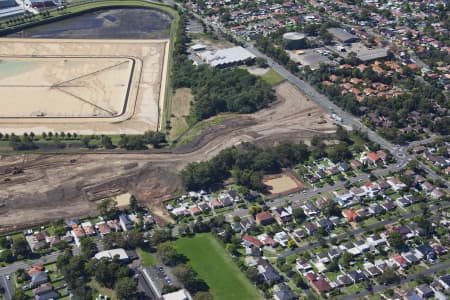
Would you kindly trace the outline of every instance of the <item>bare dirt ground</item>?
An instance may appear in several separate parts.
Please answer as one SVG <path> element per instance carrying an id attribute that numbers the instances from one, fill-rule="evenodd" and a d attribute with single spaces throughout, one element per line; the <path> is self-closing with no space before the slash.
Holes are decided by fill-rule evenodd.
<path id="1" fill-rule="evenodd" d="M 281 193 L 297 188 L 297 183 L 290 177 L 284 174 L 280 174 L 280 175 L 275 177 L 267 178 L 263 180 L 263 183 L 270 187 L 270 194 L 277 194 Z"/>
<path id="2" fill-rule="evenodd" d="M 11 39 L 1 39 L 0 48 L 0 103 L 4 108 L 0 113 L 1 129 L 2 133 L 47 132 L 75 131 L 81 134 L 115 134 L 120 133 L 137 134 L 157 129 L 160 116 L 159 112 L 163 111 L 168 53 L 168 40 L 83 40 Z"/>
<path id="3" fill-rule="evenodd" d="M 159 217 L 167 218 L 166 212 L 159 206 L 162 202 L 171 198 L 179 191 L 180 183 L 176 173 L 190 162 L 210 159 L 223 149 L 244 142 L 252 142 L 260 144 L 271 144 L 280 140 L 287 139 L 294 141 L 301 140 L 308 140 L 316 134 L 335 132 L 335 126 L 323 111 L 296 88 L 289 83 L 285 82 L 275 87 L 279 99 L 270 107 L 251 115 L 225 115 L 223 122 L 206 129 L 190 143 L 174 149 L 157 152 L 137 153 L 128 152 L 105 154 L 74 154 L 42 155 L 36 154 L 3 156 L 0 162 L 0 232 L 62 218 L 86 216 L 95 213 L 95 201 L 110 195 L 128 192 L 135 195 L 139 201 L 146 203 L 156 211 Z"/>

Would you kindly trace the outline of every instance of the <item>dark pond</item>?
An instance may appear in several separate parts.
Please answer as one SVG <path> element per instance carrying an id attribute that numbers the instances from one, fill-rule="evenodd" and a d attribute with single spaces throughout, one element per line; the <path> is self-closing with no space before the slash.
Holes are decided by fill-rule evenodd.
<path id="1" fill-rule="evenodd" d="M 123 8 L 125 9 L 108 9 L 91 12 L 78 16 L 55 22 L 30 28 L 10 35 L 8 37 L 49 38 L 89 39 L 138 39 L 167 38 L 169 35 L 171 16 L 157 10 L 146 9 Z"/>

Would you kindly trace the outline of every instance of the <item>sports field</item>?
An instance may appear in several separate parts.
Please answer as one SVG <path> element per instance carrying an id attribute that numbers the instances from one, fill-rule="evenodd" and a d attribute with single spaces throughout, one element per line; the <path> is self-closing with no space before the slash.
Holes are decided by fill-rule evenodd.
<path id="1" fill-rule="evenodd" d="M 247 300 L 253 300 L 261 298 L 257 290 L 233 262 L 230 257 L 211 234 L 198 234 L 191 238 L 181 238 L 176 241 L 176 246 L 178 251 L 188 257 L 189 263 L 203 280 L 207 283 L 215 300 L 227 300 L 232 299 Z"/>
<path id="2" fill-rule="evenodd" d="M 166 73 L 168 54 L 168 40 L 70 40 L 30 39 L 2 39 L 0 45 L 0 104 L 3 108 L 0 113 L 0 122 L 3 133 L 10 132 L 19 133 L 32 131 L 36 133 L 47 132 L 75 131 L 84 134 L 115 134 L 119 133 L 138 134 L 150 130 L 156 130 L 164 103 Z"/>

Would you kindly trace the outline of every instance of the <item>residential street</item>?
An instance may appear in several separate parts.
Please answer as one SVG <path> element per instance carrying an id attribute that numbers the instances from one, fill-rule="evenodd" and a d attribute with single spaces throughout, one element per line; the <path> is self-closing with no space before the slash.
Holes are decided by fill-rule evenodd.
<path id="1" fill-rule="evenodd" d="M 421 271 L 411 275 L 404 279 L 402 279 L 400 284 L 406 283 L 406 282 L 414 280 L 420 275 L 432 275 L 437 272 L 444 270 L 450 267 L 450 262 L 446 262 L 448 263 L 439 263 L 433 266 L 426 270 Z M 347 295 L 343 297 L 339 298 L 339 300 L 346 300 L 361 299 L 370 294 L 370 292 L 366 290 L 363 291 L 357 294 Z M 378 294 L 389 288 L 393 288 L 399 284 L 391 284 L 389 285 L 378 285 L 373 287 L 372 293 L 377 294 Z"/>
<path id="2" fill-rule="evenodd" d="M 373 230 L 381 226 L 385 226 L 385 225 L 397 222 L 399 219 L 399 217 L 395 217 L 383 220 L 373 224 L 367 226 L 363 228 L 359 228 L 348 232 L 333 236 L 334 238 L 338 239 L 342 239 L 357 235 L 365 232 Z M 306 246 L 297 248 L 290 250 L 286 250 L 279 255 L 281 257 L 286 257 L 296 253 L 300 254 L 301 253 L 309 250 L 320 245 L 320 242 L 314 242 Z M 430 206 L 430 211 L 439 210 L 445 208 L 450 207 L 450 203 L 446 202 L 438 206 L 434 205 Z M 404 219 L 409 219 L 415 216 L 421 215 L 424 213 L 421 211 L 414 212 L 405 214 L 400 217 Z M 328 237 L 324 239 L 327 240 L 332 237 Z"/>

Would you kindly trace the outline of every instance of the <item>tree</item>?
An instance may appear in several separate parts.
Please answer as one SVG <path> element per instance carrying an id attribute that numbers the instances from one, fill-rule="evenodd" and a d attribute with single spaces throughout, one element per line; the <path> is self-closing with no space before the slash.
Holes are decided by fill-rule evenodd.
<path id="1" fill-rule="evenodd" d="M 4 237 L 0 237 L 0 247 L 4 249 L 8 248 L 10 247 L 10 243 L 8 239 L 7 238 L 3 236 Z"/>
<path id="2" fill-rule="evenodd" d="M 301 208 L 297 208 L 293 210 L 293 215 L 296 222 L 299 223 L 303 222 L 306 218 L 306 216 L 303 209 Z"/>
<path id="3" fill-rule="evenodd" d="M 171 238 L 171 233 L 170 229 L 157 229 L 155 230 L 154 230 L 153 234 L 151 237 L 151 244 L 155 246 L 159 244 L 170 240 Z"/>
<path id="4" fill-rule="evenodd" d="M 262 276 L 261 275 L 256 268 L 257 267 L 249 267 L 245 273 L 246 275 L 252 282 L 257 283 L 257 284 L 262 282 L 263 280 Z"/>
<path id="5" fill-rule="evenodd" d="M 338 259 L 334 259 L 328 264 L 327 268 L 327 271 L 331 272 L 335 272 L 339 271 L 339 266 Z"/>
<path id="6" fill-rule="evenodd" d="M 11 250 L 9 249 L 4 249 L 0 254 L 0 261 L 7 262 L 5 263 L 10 263 L 14 261 L 15 259 Z"/>
<path id="7" fill-rule="evenodd" d="M 131 211 L 136 212 L 138 209 L 138 202 L 135 196 L 133 195 L 130 196 L 129 204 Z"/>
<path id="8" fill-rule="evenodd" d="M 289 240 L 287 244 L 288 247 L 291 248 L 291 249 L 296 247 L 297 245 L 295 241 L 293 240 Z"/>
<path id="9" fill-rule="evenodd" d="M 90 137 L 88 136 L 83 136 L 82 141 L 83 144 L 85 148 L 90 148 L 90 144 L 89 146 L 90 141 Z"/>
<path id="10" fill-rule="evenodd" d="M 108 216 L 115 215 L 117 212 L 117 202 L 111 198 L 106 198 L 102 200 L 101 200 L 99 204 L 97 206 L 97 210 L 101 216 Z"/>
<path id="11" fill-rule="evenodd" d="M 175 266 L 185 261 L 186 261 L 186 259 L 183 255 L 178 253 L 174 246 L 168 243 L 165 243 L 158 245 L 157 250 L 159 256 L 160 256 L 161 260 L 165 265 L 170 266 Z"/>
<path id="12" fill-rule="evenodd" d="M 12 297 L 12 300 L 27 300 L 29 299 L 27 295 L 25 293 L 21 288 L 16 288 Z"/>
<path id="13" fill-rule="evenodd" d="M 142 233 L 138 231 L 140 230 L 135 229 L 129 232 L 128 231 L 127 242 L 127 248 L 134 249 L 142 244 L 143 239 L 142 238 Z"/>
<path id="14" fill-rule="evenodd" d="M 249 209 L 249 213 L 253 216 L 254 216 L 260 212 L 262 212 L 262 208 L 260 206 L 256 205 L 255 206 L 251 206 Z"/>
<path id="15" fill-rule="evenodd" d="M 135 280 L 131 278 L 124 277 L 119 279 L 118 279 L 115 285 L 115 289 L 117 296 L 118 299 L 123 300 L 128 300 L 137 299 L 137 284 Z"/>
<path id="16" fill-rule="evenodd" d="M 323 214 L 328 217 L 335 216 L 341 216 L 341 209 L 340 209 L 335 201 L 328 201 L 325 205 L 322 210 Z"/>
<path id="17" fill-rule="evenodd" d="M 31 251 L 29 247 L 27 242 L 23 238 L 19 238 L 19 239 L 14 240 L 12 246 L 12 252 L 15 257 L 20 260 L 21 259 L 29 257 L 31 255 Z"/>
<path id="18" fill-rule="evenodd" d="M 351 261 L 353 260 L 353 256 L 349 252 L 345 251 L 340 258 L 339 261 L 341 265 L 341 266 L 345 268 L 349 266 Z"/>
<path id="19" fill-rule="evenodd" d="M 403 238 L 401 234 L 397 231 L 392 231 L 389 235 L 388 239 L 389 245 L 395 249 L 395 250 L 400 251 L 405 247 L 405 243 Z"/>
<path id="20" fill-rule="evenodd" d="M 196 272 L 189 265 L 183 264 L 181 264 L 173 268 L 173 273 L 186 288 L 190 292 L 194 294 L 198 292 L 204 291 L 208 291 L 208 287 L 206 283 L 202 280 L 198 278 Z"/>
<path id="21" fill-rule="evenodd" d="M 84 237 L 86 238 L 82 238 L 80 242 L 81 253 L 84 257 L 89 258 L 93 257 L 98 251 L 97 245 L 94 239 L 93 239 L 89 237 Z"/>
<path id="22" fill-rule="evenodd" d="M 107 149 L 113 149 L 114 147 L 114 146 L 110 137 L 108 136 L 103 135 L 101 139 L 101 143 L 104 148 Z"/>
<path id="23" fill-rule="evenodd" d="M 127 243 L 127 242 L 122 232 L 112 232 L 109 234 L 104 236 L 102 239 L 103 246 L 105 250 L 117 248 L 125 248 Z"/>
<path id="24" fill-rule="evenodd" d="M 395 284 L 400 282 L 400 278 L 395 272 L 392 268 L 387 268 L 384 273 L 382 273 L 379 277 L 379 282 L 382 284 Z"/>

